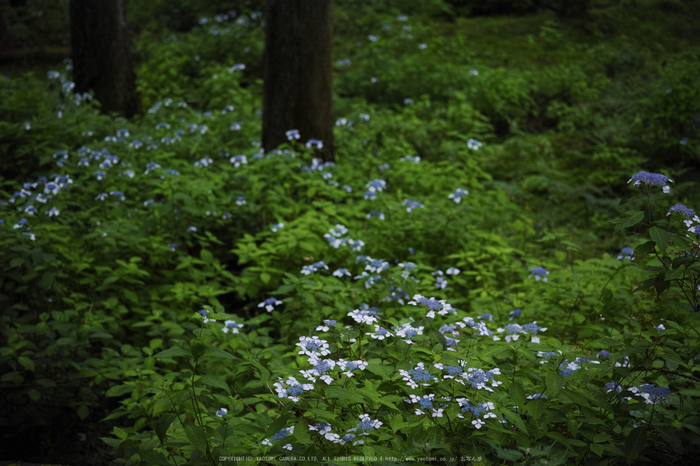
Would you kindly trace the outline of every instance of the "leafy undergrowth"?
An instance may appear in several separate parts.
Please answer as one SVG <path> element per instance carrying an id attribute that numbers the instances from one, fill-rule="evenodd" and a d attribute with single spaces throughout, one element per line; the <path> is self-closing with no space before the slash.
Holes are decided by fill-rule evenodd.
<path id="1" fill-rule="evenodd" d="M 288 143 L 267 154 L 260 149 L 260 65 L 262 41 L 260 14 L 206 16 L 188 33 L 143 26 L 137 47 L 139 88 L 149 111 L 131 121 L 101 115 L 91 96 L 73 94 L 69 65 L 39 78 L 30 73 L 0 81 L 0 138 L 6 152 L 0 209 L 1 431 L 18 456 L 30 441 L 44 445 L 42 454 L 59 450 L 58 440 L 85 445 L 86 455 L 102 463 L 98 442 L 113 448 L 116 461 L 132 464 L 239 464 L 316 462 L 357 465 L 381 456 L 388 465 L 426 457 L 443 464 L 541 464 L 684 463 L 698 453 L 698 326 L 700 287 L 697 215 L 692 210 L 698 186 L 691 178 L 697 142 L 696 69 L 691 47 L 668 40 L 665 68 L 643 61 L 647 42 L 637 41 L 627 60 L 613 38 L 599 37 L 548 14 L 519 18 L 471 18 L 445 22 L 423 17 L 356 15 L 345 3 L 338 12 L 341 35 L 336 42 L 336 165 L 314 159 L 314 142 L 300 141 L 291 130 Z"/>

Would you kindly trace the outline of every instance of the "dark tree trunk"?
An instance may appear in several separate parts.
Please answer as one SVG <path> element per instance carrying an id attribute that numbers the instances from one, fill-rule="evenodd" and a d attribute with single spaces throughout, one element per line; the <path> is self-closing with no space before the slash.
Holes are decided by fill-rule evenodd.
<path id="1" fill-rule="evenodd" d="M 129 118 L 140 111 L 140 103 L 135 84 L 135 77 L 130 55 L 125 14 L 125 0 L 70 0 L 71 39 L 73 66 L 73 74 L 76 92 L 93 91 L 96 99 L 100 102 L 102 111 L 106 113 L 117 112 Z"/>
<path id="2" fill-rule="evenodd" d="M 285 132 L 296 128 L 300 133 L 302 143 L 314 138 L 323 142 L 322 157 L 327 161 L 334 160 L 334 148 L 332 112 L 332 74 L 331 57 L 332 35 L 332 0 L 268 0 L 266 21 L 264 62 L 265 66 L 263 102 L 263 147 L 268 152 L 287 140 Z"/>

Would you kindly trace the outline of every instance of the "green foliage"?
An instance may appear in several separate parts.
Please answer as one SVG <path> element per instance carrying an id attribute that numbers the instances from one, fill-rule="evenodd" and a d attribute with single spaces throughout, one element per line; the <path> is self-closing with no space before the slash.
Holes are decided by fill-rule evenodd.
<path id="1" fill-rule="evenodd" d="M 197 12 L 195 2 L 157 2 L 129 8 L 137 31 L 138 85 L 148 112 L 130 121 L 99 115 L 99 103 L 71 92 L 69 69 L 38 80 L 32 73 L 0 80 L 2 190 L 0 209 L 0 354 L 3 434 L 19 440 L 60 418 L 76 425 L 102 425 L 102 441 L 126 464 L 187 464 L 256 463 L 256 457 L 302 457 L 324 463 L 340 457 L 431 458 L 445 464 L 543 464 L 680 463 L 698 453 L 698 321 L 700 273 L 695 217 L 670 206 L 677 199 L 693 207 L 695 52 L 672 54 L 664 67 L 655 68 L 654 55 L 643 45 L 586 44 L 567 20 L 546 14 L 521 18 L 458 19 L 448 24 L 436 20 L 450 10 L 445 2 L 398 5 L 392 2 L 339 3 L 336 54 L 336 74 L 336 164 L 323 164 L 302 141 L 292 141 L 266 154 L 259 149 L 262 33 L 255 3 L 216 2 Z M 684 155 L 670 170 L 672 194 L 662 194 L 660 186 L 626 186 L 625 182 L 644 165 L 661 166 L 676 150 Z M 487 2 L 482 7 L 530 8 L 534 3 Z M 221 16 L 230 8 L 239 10 L 235 19 Z"/>

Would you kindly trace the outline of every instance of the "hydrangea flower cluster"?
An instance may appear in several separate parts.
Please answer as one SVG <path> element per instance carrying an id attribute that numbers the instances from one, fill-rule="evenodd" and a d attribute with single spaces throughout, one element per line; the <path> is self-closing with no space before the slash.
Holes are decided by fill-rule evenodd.
<path id="1" fill-rule="evenodd" d="M 309 274 L 319 271 L 317 270 L 322 268 L 328 270 L 328 266 L 322 261 L 318 261 L 310 265 L 304 266 L 303 267 L 300 273 L 304 275 L 311 275 Z"/>
<path id="2" fill-rule="evenodd" d="M 470 413 L 476 418 L 470 422 L 479 430 L 485 424 L 484 419 L 492 418 L 496 418 L 496 414 L 494 413 L 495 407 L 492 402 L 478 403 L 475 405 L 465 398 L 458 398 L 457 400 L 461 409 L 461 414 L 458 414 L 458 417 L 463 418 L 465 413 Z"/>
<path id="3" fill-rule="evenodd" d="M 282 301 L 278 300 L 275 298 L 269 298 L 258 304 L 258 307 L 264 307 L 267 312 L 269 313 L 273 311 L 276 305 L 277 306 L 283 304 Z"/>
<path id="4" fill-rule="evenodd" d="M 631 247 L 626 247 L 621 250 L 621 253 L 617 256 L 617 260 L 624 260 L 622 259 L 634 260 L 634 251 Z"/>
<path id="5" fill-rule="evenodd" d="M 658 404 L 666 402 L 671 392 L 667 387 L 661 387 L 651 384 L 644 384 L 638 387 L 632 387 L 628 389 L 637 396 L 641 396 L 647 404 Z"/>
<path id="6" fill-rule="evenodd" d="M 535 267 L 531 269 L 531 273 L 529 277 L 527 278 L 531 278 L 534 276 L 536 280 L 537 281 L 541 280 L 546 283 L 547 281 L 547 276 L 549 273 L 545 268 L 541 267 Z"/>
<path id="7" fill-rule="evenodd" d="M 342 246 L 349 246 L 352 251 L 359 252 L 365 244 L 362 240 L 354 240 L 347 235 L 348 229 L 344 226 L 338 223 L 335 227 L 330 229 L 329 233 L 323 234 L 330 246 L 336 249 Z"/>
<path id="8" fill-rule="evenodd" d="M 447 198 L 453 199 L 455 203 L 460 203 L 462 197 L 468 195 L 469 193 L 470 192 L 461 188 L 457 188 L 454 193 L 449 194 Z"/>
<path id="9" fill-rule="evenodd" d="M 643 171 L 637 173 L 632 176 L 628 182 L 629 183 L 634 181 L 634 186 L 639 187 L 643 183 L 649 188 L 653 186 L 661 186 L 664 193 L 670 193 L 670 188 L 667 184 L 674 182 L 664 175 L 650 172 Z"/>

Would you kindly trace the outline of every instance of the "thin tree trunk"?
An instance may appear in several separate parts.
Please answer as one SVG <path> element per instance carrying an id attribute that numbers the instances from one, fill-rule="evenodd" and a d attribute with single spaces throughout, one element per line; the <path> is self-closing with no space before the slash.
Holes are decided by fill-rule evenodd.
<path id="1" fill-rule="evenodd" d="M 315 138 L 323 142 L 322 156 L 327 162 L 334 159 L 334 148 L 332 110 L 332 74 L 331 57 L 332 35 L 332 0 L 268 0 L 265 37 L 263 113 L 263 148 L 268 151 L 287 141 L 286 132 L 296 128 L 300 133 L 302 143 Z"/>
<path id="2" fill-rule="evenodd" d="M 117 112 L 129 118 L 140 111 L 140 101 L 136 90 L 134 73 L 129 48 L 125 14 L 125 0 L 70 0 L 71 37 L 72 55 L 74 69 L 73 74 L 77 92 L 93 91 L 96 99 L 100 102 L 102 111 L 106 113 Z"/>

